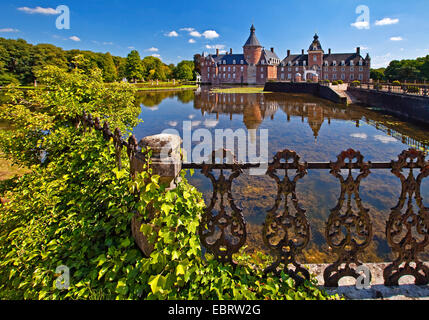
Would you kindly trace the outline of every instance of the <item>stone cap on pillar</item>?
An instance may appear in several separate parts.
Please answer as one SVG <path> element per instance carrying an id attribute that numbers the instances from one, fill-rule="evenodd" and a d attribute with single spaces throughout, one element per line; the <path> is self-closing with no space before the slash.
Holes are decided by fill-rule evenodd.
<path id="1" fill-rule="evenodd" d="M 175 159 L 175 156 L 180 156 L 180 148 L 182 141 L 180 136 L 171 134 L 157 134 L 159 135 L 150 136 L 143 138 L 139 143 L 140 148 L 147 148 L 149 147 L 152 151 L 152 159 L 168 160 L 167 161 L 171 158 Z"/>
<path id="2" fill-rule="evenodd" d="M 179 135 L 165 134 L 160 134 L 158 135 L 150 136 L 143 138 L 139 143 L 140 148 L 148 148 L 152 149 L 151 164 L 152 173 L 160 176 L 160 182 L 169 185 L 169 188 L 174 188 L 175 184 L 174 181 L 179 175 L 182 168 L 182 160 L 180 150 L 182 141 Z"/>

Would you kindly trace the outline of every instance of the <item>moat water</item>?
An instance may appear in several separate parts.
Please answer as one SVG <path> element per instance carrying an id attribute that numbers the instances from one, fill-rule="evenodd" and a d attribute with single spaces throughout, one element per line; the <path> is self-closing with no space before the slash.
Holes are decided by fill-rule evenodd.
<path id="1" fill-rule="evenodd" d="M 361 106 L 340 106 L 311 96 L 271 93 L 246 94 L 222 93 L 213 93 L 207 87 L 196 92 L 190 91 L 174 92 L 144 93 L 138 95 L 138 102 L 141 106 L 141 118 L 144 122 L 133 130 L 139 140 L 145 136 L 158 134 L 167 129 L 177 129 L 183 138 L 183 121 L 191 121 L 193 131 L 204 128 L 210 130 L 213 136 L 216 129 L 244 129 L 247 133 L 248 129 L 267 129 L 269 134 L 269 160 L 280 150 L 288 149 L 296 151 L 301 157 L 301 161 L 316 162 L 324 162 L 335 161 L 341 152 L 350 148 L 360 151 L 367 161 L 389 162 L 396 159 L 402 151 L 411 147 L 429 151 L 429 128 L 421 127 Z M 300 260 L 307 263 L 332 262 L 335 258 L 329 250 L 325 238 L 325 228 L 331 209 L 336 206 L 340 192 L 340 182 L 327 170 L 310 170 L 306 176 L 297 183 L 297 193 L 300 205 L 304 209 L 311 226 L 311 241 Z M 374 230 L 374 241 L 361 258 L 367 262 L 391 261 L 393 257 L 385 237 L 386 224 L 392 207 L 396 206 L 401 189 L 400 181 L 388 170 L 374 170 L 361 184 L 360 195 L 364 205 L 369 211 Z M 250 176 L 246 172 L 234 181 L 233 192 L 235 204 L 242 208 L 247 224 L 247 245 L 249 251 L 266 249 L 262 240 L 262 226 L 268 210 L 273 207 L 277 191 L 277 185 L 269 176 Z M 189 180 L 204 196 L 206 203 L 210 200 L 212 190 L 210 181 L 197 171 Z M 425 180 L 421 188 L 425 206 L 429 205 L 429 179 Z M 258 141 L 259 137 L 258 133 L 250 138 Z M 429 253 L 421 258 L 428 259 Z"/>

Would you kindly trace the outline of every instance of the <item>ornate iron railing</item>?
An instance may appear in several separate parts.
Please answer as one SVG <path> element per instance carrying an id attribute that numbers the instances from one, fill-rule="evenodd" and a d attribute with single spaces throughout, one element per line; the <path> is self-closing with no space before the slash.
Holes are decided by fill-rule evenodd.
<path id="1" fill-rule="evenodd" d="M 358 83 L 360 84 L 349 83 L 348 86 L 361 89 L 379 91 L 394 93 L 406 95 L 414 95 L 428 97 L 429 95 L 429 85 L 413 84 L 400 84 L 396 85 L 391 83 Z"/>
<path id="2" fill-rule="evenodd" d="M 402 189 L 397 205 L 391 211 L 385 228 L 387 242 L 396 257 L 384 270 L 384 283 L 389 286 L 398 286 L 400 278 L 406 275 L 414 276 L 416 285 L 429 285 L 429 269 L 419 258 L 429 244 L 429 208 L 424 206 L 421 191 L 422 180 L 429 176 L 429 163 L 425 159 L 425 153 L 414 149 L 404 150 L 395 161 L 388 162 L 366 162 L 361 152 L 350 149 L 340 153 L 335 162 L 302 162 L 300 157 L 295 151 L 285 150 L 277 153 L 271 162 L 266 164 L 238 163 L 231 151 L 223 150 L 213 153 L 209 163 L 197 164 L 182 163 L 181 169 L 199 169 L 210 180 L 213 186 L 213 194 L 200 224 L 199 233 L 202 245 L 221 262 L 236 265 L 232 257 L 245 245 L 247 236 L 246 223 L 241 209 L 234 202 L 232 191 L 233 182 L 247 169 L 267 168 L 266 174 L 277 183 L 277 195 L 272 208 L 267 209 L 262 235 L 265 244 L 275 259 L 274 263 L 264 271 L 268 273 L 278 274 L 282 270 L 299 282 L 310 277 L 308 270 L 298 261 L 298 255 L 309 245 L 311 229 L 305 210 L 301 206 L 296 190 L 297 182 L 308 174 L 308 170 L 330 170 L 330 174 L 340 181 L 341 191 L 337 205 L 332 209 L 325 228 L 325 237 L 337 260 L 326 268 L 323 275 L 325 287 L 337 287 L 341 278 L 349 276 L 359 278 L 357 268 L 363 264 L 359 257 L 373 241 L 373 225 L 370 214 L 360 197 L 360 183 L 370 175 L 372 170 L 390 170 L 401 181 Z M 100 121 L 85 113 L 76 120 L 76 126 L 82 125 L 84 131 L 94 129 L 101 132 L 106 140 L 113 139 L 118 168 L 121 168 L 121 149 L 126 148 L 130 163 L 132 178 L 143 167 L 132 165 L 137 160 L 145 164 L 144 169 L 149 167 L 148 150 L 139 148 L 136 137 L 132 135 L 127 141 L 123 140 L 121 132 L 117 129 L 112 133 L 106 121 L 102 127 Z M 220 163 L 216 163 L 216 158 L 222 158 Z M 280 209 L 282 202 L 284 210 Z"/>
<path id="3" fill-rule="evenodd" d="M 296 191 L 297 182 L 307 174 L 309 170 L 330 170 L 330 174 L 339 180 L 341 187 L 341 193 L 337 204 L 332 210 L 324 231 L 327 243 L 337 258 L 336 262 L 328 266 L 324 272 L 324 281 L 326 287 L 337 287 L 341 278 L 348 276 L 359 278 L 356 268 L 363 264 L 358 258 L 373 241 L 373 226 L 369 212 L 359 195 L 361 181 L 368 177 L 372 170 L 388 169 L 401 180 L 402 189 L 397 206 L 393 208 L 386 224 L 386 233 L 387 241 L 396 258 L 384 271 L 384 280 L 386 285 L 399 285 L 399 279 L 406 275 L 414 276 L 416 285 L 429 284 L 429 270 L 417 256 L 425 250 L 429 243 L 429 208 L 424 207 L 420 189 L 422 180 L 429 175 L 429 165 L 423 152 L 412 149 L 402 152 L 396 161 L 386 162 L 364 162 L 364 156 L 359 152 L 351 149 L 340 153 L 335 162 L 313 163 L 302 162 L 298 154 L 290 150 L 285 150 L 276 154 L 272 162 L 268 164 L 266 174 L 276 182 L 278 192 L 272 208 L 267 210 L 262 236 L 265 244 L 275 258 L 275 262 L 264 271 L 278 274 L 280 268 L 296 280 L 301 281 L 310 277 L 309 273 L 296 258 L 306 248 L 310 240 L 310 225 L 304 210 L 299 203 Z M 242 210 L 235 205 L 232 193 L 233 180 L 237 179 L 245 169 L 260 168 L 261 164 L 218 163 L 214 161 L 215 153 L 210 164 L 183 164 L 183 169 L 199 169 L 213 183 L 213 194 L 200 226 L 200 237 L 203 246 L 221 262 L 235 264 L 233 257 L 247 241 L 246 222 L 242 214 Z M 234 158 L 230 151 L 222 150 L 224 158 Z M 282 200 L 284 204 L 284 210 L 279 210 Z M 413 206 L 414 199 L 418 208 L 416 212 Z M 408 175 L 404 175 L 404 169 L 409 169 Z M 359 173 L 355 178 L 353 174 L 357 169 Z M 347 171 L 346 177 L 342 175 L 343 170 Z M 283 170 L 284 178 L 280 176 Z"/>

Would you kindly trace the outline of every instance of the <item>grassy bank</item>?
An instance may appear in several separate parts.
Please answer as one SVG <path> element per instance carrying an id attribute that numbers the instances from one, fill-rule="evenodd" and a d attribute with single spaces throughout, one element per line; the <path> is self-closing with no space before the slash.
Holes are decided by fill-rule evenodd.
<path id="1" fill-rule="evenodd" d="M 211 92 L 218 93 L 262 93 L 266 93 L 268 92 L 264 92 L 264 87 L 237 87 L 233 88 L 220 88 L 212 89 Z"/>
<path id="2" fill-rule="evenodd" d="M 182 85 L 180 86 L 166 86 L 168 87 L 160 86 L 156 86 L 137 88 L 137 91 L 158 91 L 177 90 L 191 90 L 196 89 L 199 87 L 196 85 Z"/>

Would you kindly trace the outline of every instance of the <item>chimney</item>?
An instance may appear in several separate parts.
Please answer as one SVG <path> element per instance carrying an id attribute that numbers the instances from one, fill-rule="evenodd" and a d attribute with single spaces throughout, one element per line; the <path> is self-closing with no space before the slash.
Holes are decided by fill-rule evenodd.
<path id="1" fill-rule="evenodd" d="M 328 53 L 329 51 L 329 55 L 331 55 L 331 48 L 329 48 Z"/>
<path id="2" fill-rule="evenodd" d="M 304 55 L 304 49 L 302 49 L 302 55 Z"/>
<path id="3" fill-rule="evenodd" d="M 289 58 L 291 51 L 290 50 L 287 50 L 287 55 Z"/>
<path id="4" fill-rule="evenodd" d="M 274 52 L 274 48 L 272 47 L 271 47 L 271 52 L 275 53 Z"/>
<path id="5" fill-rule="evenodd" d="M 232 56 L 233 51 L 231 47 L 230 49 L 230 53 Z"/>
<path id="6" fill-rule="evenodd" d="M 359 47 L 357 47 L 356 50 L 357 55 L 360 56 L 361 52 L 361 48 Z"/>
<path id="7" fill-rule="evenodd" d="M 219 49 L 216 49 L 216 55 L 219 56 Z"/>

